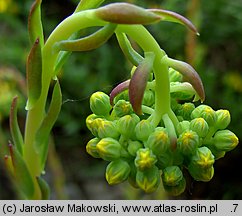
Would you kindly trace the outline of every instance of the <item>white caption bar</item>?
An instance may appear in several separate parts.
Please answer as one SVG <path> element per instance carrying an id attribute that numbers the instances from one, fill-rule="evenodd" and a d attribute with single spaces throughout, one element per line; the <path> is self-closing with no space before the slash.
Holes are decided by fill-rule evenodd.
<path id="1" fill-rule="evenodd" d="M 74 200 L 67 201 L 69 200 L 60 201 L 56 200 L 44 201 L 18 201 L 2 200 L 0 203 L 0 215 L 32 216 L 32 215 L 36 216 L 65 215 L 71 216 L 84 215 L 96 215 L 100 216 L 115 215 L 125 216 L 132 215 L 132 216 L 136 215 L 169 216 L 177 215 L 182 216 L 208 216 L 242 216 L 242 200 L 214 200 L 210 201 L 196 200 L 170 200 L 166 201 L 160 200 L 144 200 L 140 201 L 128 200 Z"/>

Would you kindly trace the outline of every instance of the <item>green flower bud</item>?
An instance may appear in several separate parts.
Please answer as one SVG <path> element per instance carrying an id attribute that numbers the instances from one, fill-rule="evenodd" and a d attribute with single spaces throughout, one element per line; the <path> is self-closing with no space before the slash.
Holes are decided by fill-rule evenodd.
<path id="1" fill-rule="evenodd" d="M 129 164 L 131 169 L 128 179 L 129 183 L 135 188 L 139 188 L 139 186 L 138 186 L 136 181 L 137 169 L 134 163 L 131 163 Z"/>
<path id="2" fill-rule="evenodd" d="M 204 138 L 208 133 L 209 129 L 209 127 L 206 121 L 202 118 L 197 118 L 193 119 L 190 123 L 190 128 L 191 130 L 196 132 L 199 136 L 200 137 Z"/>
<path id="3" fill-rule="evenodd" d="M 87 153 L 91 155 L 92 157 L 96 158 L 100 158 L 99 154 L 97 150 L 97 146 L 96 148 L 98 142 L 101 140 L 97 138 L 94 138 L 92 139 L 87 143 L 86 148 Z"/>
<path id="4" fill-rule="evenodd" d="M 128 101 L 129 99 L 129 97 L 128 90 L 124 90 L 123 92 L 117 95 L 114 99 L 114 103 L 117 104 L 119 100 L 123 100 Z"/>
<path id="5" fill-rule="evenodd" d="M 149 148 L 142 148 L 138 150 L 137 153 L 135 160 L 135 165 L 137 168 L 137 169 L 142 171 L 146 169 L 148 169 L 154 166 L 157 161 L 157 159 L 155 155 L 153 153 Z"/>
<path id="6" fill-rule="evenodd" d="M 217 150 L 215 146 L 214 145 L 212 146 L 208 146 L 214 156 L 214 159 L 217 160 L 224 157 L 226 153 L 225 151 L 221 151 Z"/>
<path id="7" fill-rule="evenodd" d="M 194 97 L 195 91 L 191 84 L 187 82 L 172 82 L 171 81 L 170 86 L 171 97 L 178 100 L 190 100 Z"/>
<path id="8" fill-rule="evenodd" d="M 217 119 L 217 116 L 214 110 L 210 107 L 206 105 L 201 105 L 197 107 L 196 107 L 191 114 L 191 116 L 193 119 L 196 118 L 200 118 L 200 117 L 205 119 L 205 121 L 209 124 L 207 125 L 212 126 L 216 123 Z"/>
<path id="9" fill-rule="evenodd" d="M 94 136 L 98 136 L 98 128 L 99 122 L 100 122 L 104 119 L 102 119 L 96 115 L 94 114 L 89 115 L 86 119 L 86 124 L 88 128 Z"/>
<path id="10" fill-rule="evenodd" d="M 170 144 L 170 140 L 168 134 L 168 133 L 165 128 L 158 130 L 156 129 L 153 133 L 152 132 L 148 138 L 147 142 L 145 143 L 145 147 L 146 147 L 152 150 L 153 153 L 157 156 L 158 156 L 164 153 L 169 148 Z"/>
<path id="11" fill-rule="evenodd" d="M 178 185 L 174 186 L 169 186 L 164 184 L 163 186 L 166 192 L 171 196 L 177 196 L 181 194 L 185 191 L 186 185 L 186 181 L 184 177 L 183 177 L 181 181 L 180 181 Z"/>
<path id="12" fill-rule="evenodd" d="M 101 122 L 99 119 L 95 119 L 97 120 L 94 120 L 94 124 L 96 123 L 98 126 L 98 137 L 101 138 L 110 137 L 116 139 L 120 136 L 120 135 L 117 129 L 116 122 L 114 121 L 103 120 L 102 118 Z M 95 122 L 98 121 L 97 123 Z"/>
<path id="13" fill-rule="evenodd" d="M 155 103 L 155 96 L 154 92 L 150 90 L 146 90 L 144 93 L 143 100 L 142 99 L 142 104 L 150 107 Z"/>
<path id="14" fill-rule="evenodd" d="M 181 170 L 178 166 L 171 166 L 167 167 L 163 170 L 162 177 L 163 184 L 169 186 L 174 186 L 178 185 L 183 178 L 183 174 Z"/>
<path id="15" fill-rule="evenodd" d="M 184 120 L 189 120 L 192 118 L 190 117 L 192 112 L 195 108 L 195 105 L 192 103 L 185 103 L 181 105 L 181 106 L 177 111 L 177 115 L 182 116 Z"/>
<path id="16" fill-rule="evenodd" d="M 138 116 L 136 114 L 132 114 L 130 115 L 126 115 L 120 118 L 117 123 L 117 127 L 120 133 L 126 138 L 133 137 L 135 133 L 135 128 L 137 124 L 140 120 Z"/>
<path id="17" fill-rule="evenodd" d="M 168 151 L 158 156 L 157 157 L 157 161 L 156 165 L 159 169 L 163 169 L 167 167 L 172 165 L 173 163 L 173 159 L 172 155 L 170 151 Z"/>
<path id="18" fill-rule="evenodd" d="M 169 76 L 170 82 L 181 82 L 183 78 L 182 74 L 172 68 L 169 68 Z"/>
<path id="19" fill-rule="evenodd" d="M 121 152 L 121 147 L 120 143 L 116 140 L 112 138 L 103 138 L 97 143 L 96 147 L 99 154 L 102 159 L 109 161 L 115 160 L 119 158 L 120 158 Z"/>
<path id="20" fill-rule="evenodd" d="M 191 163 L 190 165 L 189 163 L 188 170 L 190 174 L 196 181 L 200 181 L 207 182 L 211 180 L 214 174 L 214 167 L 212 166 L 208 168 L 204 169 L 205 168 L 200 168 L 197 166 Z"/>
<path id="21" fill-rule="evenodd" d="M 204 146 L 197 149 L 196 153 L 191 157 L 191 163 L 196 166 L 200 168 L 198 169 L 206 169 L 212 167 L 215 161 L 214 156 L 210 150 L 210 149 Z"/>
<path id="22" fill-rule="evenodd" d="M 177 146 L 180 151 L 185 155 L 193 154 L 199 146 L 199 137 L 196 132 L 189 130 L 182 133 L 177 140 Z"/>
<path id="23" fill-rule="evenodd" d="M 135 156 L 136 156 L 137 151 L 141 148 L 143 148 L 143 144 L 141 142 L 137 141 L 128 140 L 130 141 L 128 141 L 128 145 L 127 149 L 130 155 Z"/>
<path id="24" fill-rule="evenodd" d="M 151 133 L 155 130 L 155 128 L 153 124 L 152 124 L 147 120 L 142 120 L 136 125 L 135 129 L 135 133 L 138 140 L 142 141 L 146 141 Z"/>
<path id="25" fill-rule="evenodd" d="M 230 114 L 228 110 L 224 110 L 220 109 L 222 110 L 218 110 L 215 112 L 217 116 L 216 127 L 216 128 L 221 130 L 226 128 L 230 123 L 231 119 Z"/>
<path id="26" fill-rule="evenodd" d="M 119 100 L 114 106 L 113 108 L 112 115 L 115 116 L 120 117 L 131 114 L 132 110 L 132 108 L 131 104 L 127 101 L 123 100 Z"/>
<path id="27" fill-rule="evenodd" d="M 112 108 L 110 104 L 110 100 L 108 95 L 102 92 L 96 92 L 92 94 L 90 98 L 90 108 L 94 114 L 103 116 L 108 115 Z"/>
<path id="28" fill-rule="evenodd" d="M 126 161 L 122 160 L 116 160 L 109 163 L 106 169 L 106 179 L 109 184 L 112 185 L 118 184 L 125 181 L 128 177 L 130 173 L 131 170 L 129 165 Z"/>
<path id="29" fill-rule="evenodd" d="M 153 166 L 153 167 L 149 169 L 144 171 L 139 171 L 138 169 L 136 176 L 136 182 L 139 187 L 147 193 L 151 193 L 155 191 L 158 187 L 160 183 L 160 173 L 157 167 L 155 166 Z"/>
<path id="30" fill-rule="evenodd" d="M 184 120 L 180 122 L 177 124 L 177 130 L 178 134 L 181 134 L 186 131 L 189 130 L 190 126 L 190 122 L 186 120 Z"/>
<path id="31" fill-rule="evenodd" d="M 238 145 L 239 141 L 237 137 L 234 133 L 229 130 L 219 130 L 221 131 L 217 131 L 214 136 L 214 146 L 215 146 L 217 150 L 221 151 L 225 151 L 225 152 L 233 150 L 237 145 Z"/>

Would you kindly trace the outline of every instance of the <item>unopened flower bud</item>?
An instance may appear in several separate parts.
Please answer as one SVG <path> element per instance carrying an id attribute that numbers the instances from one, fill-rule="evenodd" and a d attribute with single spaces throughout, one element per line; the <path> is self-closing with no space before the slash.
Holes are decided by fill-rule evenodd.
<path id="1" fill-rule="evenodd" d="M 197 181 L 201 181 L 206 182 L 210 181 L 213 177 L 214 173 L 214 167 L 212 166 L 210 167 L 205 169 L 203 168 L 198 167 L 198 166 L 191 163 L 188 167 L 188 170 L 191 176 Z"/>
<path id="2" fill-rule="evenodd" d="M 196 132 L 199 136 L 200 137 L 204 138 L 208 133 L 209 129 L 209 127 L 206 121 L 202 118 L 197 118 L 193 119 L 190 123 L 190 128 L 191 130 Z"/>
<path id="3" fill-rule="evenodd" d="M 220 109 L 222 110 L 218 110 L 216 111 L 217 119 L 216 124 L 216 128 L 221 130 L 226 128 L 230 123 L 231 119 L 230 114 L 228 110 L 224 110 Z"/>
<path id="4" fill-rule="evenodd" d="M 114 106 L 113 108 L 112 115 L 119 117 L 120 117 L 131 114 L 132 110 L 132 108 L 131 104 L 127 101 L 123 100 L 119 100 Z"/>
<path id="5" fill-rule="evenodd" d="M 174 186 L 169 186 L 164 184 L 163 186 L 166 192 L 171 196 L 177 196 L 181 194 L 185 191 L 186 185 L 186 181 L 184 177 L 183 177 L 181 181 L 180 181 L 178 185 Z"/>
<path id="6" fill-rule="evenodd" d="M 114 99 L 114 103 L 116 104 L 119 102 L 117 101 L 123 100 L 128 101 L 129 99 L 128 90 L 124 90 L 124 91 L 117 95 Z"/>
<path id="7" fill-rule="evenodd" d="M 186 131 L 189 130 L 190 126 L 190 122 L 186 120 L 184 120 L 180 122 L 177 124 L 177 130 L 178 134 L 181 134 Z"/>
<path id="8" fill-rule="evenodd" d="M 135 130 L 135 128 L 137 124 L 140 120 L 138 116 L 136 114 L 132 114 L 130 115 L 126 115 L 122 117 L 118 120 L 117 125 L 118 130 L 124 137 L 128 138 L 134 136 Z"/>
<path id="9" fill-rule="evenodd" d="M 103 120 L 98 122 L 98 137 L 101 138 L 110 137 L 116 139 L 118 138 L 120 134 L 119 133 L 117 129 L 116 122 L 114 121 Z M 94 122 L 95 123 L 96 119 Z"/>
<path id="10" fill-rule="evenodd" d="M 153 133 L 152 132 L 148 138 L 147 142 L 145 143 L 145 147 L 146 147 L 152 150 L 153 153 L 158 156 L 165 152 L 169 147 L 170 143 L 170 139 L 169 138 L 168 133 L 165 128 L 160 128 L 160 130 L 156 129 Z"/>
<path id="11" fill-rule="evenodd" d="M 97 150 L 97 143 L 101 140 L 98 138 L 94 138 L 92 139 L 87 143 L 86 148 L 87 153 L 91 155 L 92 157 L 96 158 L 100 158 L 99 154 Z"/>
<path id="12" fill-rule="evenodd" d="M 142 104 L 150 107 L 155 103 L 155 97 L 154 92 L 150 90 L 146 90 L 144 93 L 144 98 L 143 96 Z"/>
<path id="13" fill-rule="evenodd" d="M 155 166 L 153 166 L 153 167 L 149 169 L 144 171 L 139 171 L 138 169 L 136 176 L 136 182 L 139 187 L 147 193 L 151 193 L 155 191 L 158 187 L 160 183 L 160 173 L 157 167 Z"/>
<path id="14" fill-rule="evenodd" d="M 130 141 L 128 141 L 128 145 L 127 149 L 130 155 L 135 156 L 136 156 L 137 151 L 141 148 L 143 148 L 143 144 L 141 142 L 137 141 L 128 140 Z"/>
<path id="15" fill-rule="evenodd" d="M 125 181 L 128 177 L 130 173 L 130 169 L 131 170 L 129 165 L 126 161 L 119 159 L 121 160 L 116 160 L 109 163 L 106 169 L 106 179 L 109 184 L 112 185 L 118 184 Z"/>
<path id="16" fill-rule="evenodd" d="M 177 146 L 180 151 L 185 155 L 193 154 L 195 152 L 199 145 L 199 137 L 196 132 L 190 130 L 182 133 L 179 137 L 177 141 Z"/>
<path id="17" fill-rule="evenodd" d="M 192 118 L 190 117 L 192 112 L 195 108 L 194 104 L 192 103 L 185 103 L 181 105 L 181 106 L 177 111 L 177 115 L 182 116 L 184 120 L 189 120 Z"/>
<path id="18" fill-rule="evenodd" d="M 169 151 L 166 152 L 158 156 L 157 157 L 157 161 L 156 165 L 159 169 L 163 169 L 167 167 L 172 165 L 173 164 L 173 160 L 172 153 Z"/>
<path id="19" fill-rule="evenodd" d="M 214 146 L 215 146 L 217 150 L 221 151 L 225 151 L 225 152 L 233 150 L 237 145 L 238 145 L 239 141 L 237 137 L 234 133 L 229 130 L 219 130 L 221 131 L 217 131 L 214 136 Z"/>
<path id="20" fill-rule="evenodd" d="M 89 115 L 86 119 L 86 123 L 87 127 L 91 132 L 93 135 L 97 137 L 98 136 L 98 132 L 99 122 L 103 121 L 103 119 L 102 119 L 96 115 L 94 114 Z"/>
<path id="21" fill-rule="evenodd" d="M 150 168 L 155 165 L 156 161 L 157 163 L 157 159 L 156 157 L 153 153 L 149 148 L 142 148 L 138 150 L 137 153 L 135 160 L 135 165 L 137 168 L 137 169 L 142 171 Z"/>
<path id="22" fill-rule="evenodd" d="M 109 161 L 115 160 L 119 158 L 120 158 L 121 152 L 121 147 L 120 143 L 116 140 L 112 138 L 103 138 L 97 143 L 96 147 L 99 154 L 102 159 Z"/>
<path id="23" fill-rule="evenodd" d="M 175 70 L 176 69 L 170 68 L 169 69 L 169 78 L 170 82 L 181 82 L 183 78 L 182 74 Z"/>
<path id="24" fill-rule="evenodd" d="M 210 149 L 204 146 L 199 148 L 198 148 L 196 152 L 191 158 L 191 163 L 196 166 L 200 168 L 201 169 L 206 169 L 212 167 L 215 161 L 214 156 L 210 150 Z"/>
<path id="25" fill-rule="evenodd" d="M 181 170 L 178 166 L 171 166 L 167 167 L 163 170 L 162 177 L 163 184 L 169 186 L 174 186 L 178 185 L 183 178 L 183 174 Z"/>
<path id="26" fill-rule="evenodd" d="M 102 92 L 96 92 L 92 94 L 90 100 L 90 108 L 94 114 L 102 116 L 104 116 L 108 115 L 112 108 L 110 104 L 110 100 L 108 95 Z"/>
<path id="27" fill-rule="evenodd" d="M 191 114 L 191 116 L 194 120 L 194 118 L 200 118 L 198 117 L 204 118 L 206 122 L 207 122 L 209 126 L 213 126 L 216 122 L 217 120 L 217 116 L 214 110 L 210 107 L 206 105 L 201 105 L 197 107 L 196 107 Z"/>
<path id="28" fill-rule="evenodd" d="M 149 122 L 151 121 L 146 120 L 142 120 L 136 125 L 135 129 L 135 133 L 138 140 L 142 141 L 146 141 L 151 133 L 155 130 L 155 127 Z"/>

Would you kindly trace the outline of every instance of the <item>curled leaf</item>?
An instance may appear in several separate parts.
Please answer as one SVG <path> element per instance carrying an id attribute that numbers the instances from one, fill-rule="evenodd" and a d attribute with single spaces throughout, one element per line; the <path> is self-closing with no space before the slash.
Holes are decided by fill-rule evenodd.
<path id="1" fill-rule="evenodd" d="M 160 20 L 160 16 L 159 16 L 140 7 L 127 3 L 113 3 L 97 9 L 95 13 L 97 17 L 105 21 L 120 24 L 143 24 L 143 25 L 152 23 L 156 22 Z"/>
<path id="2" fill-rule="evenodd" d="M 21 156 L 23 153 L 23 143 L 24 145 L 23 138 L 21 132 L 19 128 L 17 117 L 17 104 L 18 96 L 14 97 L 12 102 L 11 107 L 9 119 L 10 129 L 12 138 L 15 145 Z"/>
<path id="3" fill-rule="evenodd" d="M 49 109 L 46 115 L 41 124 L 41 125 L 36 134 L 36 139 L 34 145 L 36 152 L 40 154 L 41 158 L 41 163 L 42 167 L 44 166 L 47 154 L 48 146 L 48 139 L 52 128 L 55 122 L 56 121 L 60 111 L 62 102 L 62 96 L 60 86 L 58 81 L 57 81 L 54 88 L 52 95 L 52 98 Z"/>
<path id="4" fill-rule="evenodd" d="M 149 77 L 150 71 L 151 71 L 153 67 L 153 63 L 155 56 L 156 55 L 152 52 L 147 52 L 146 51 L 144 60 L 139 64 L 134 73 L 130 81 L 129 88 L 129 94 L 130 102 L 132 106 L 135 113 L 139 115 L 143 114 L 142 113 L 142 102 L 144 94 Z"/>
<path id="5" fill-rule="evenodd" d="M 76 12 L 78 12 L 84 10 L 96 8 L 104 2 L 106 0 L 90 0 L 92 1 L 88 0 L 80 0 L 80 1 L 75 11 Z"/>
<path id="6" fill-rule="evenodd" d="M 29 36 L 31 44 L 35 43 L 36 39 L 39 38 L 41 47 L 44 45 L 44 40 L 42 24 L 41 19 L 41 6 L 42 0 L 35 0 L 35 1 L 32 6 L 30 12 L 28 19 L 28 26 Z"/>
<path id="7" fill-rule="evenodd" d="M 113 107 L 114 104 L 113 101 L 116 96 L 125 90 L 127 90 L 129 88 L 130 80 L 127 80 L 121 83 L 112 90 L 110 94 L 110 103 Z"/>
<path id="8" fill-rule="evenodd" d="M 203 84 L 199 75 L 192 66 L 187 63 L 169 58 L 167 56 L 166 60 L 167 64 L 171 67 L 180 72 L 188 82 L 192 84 L 193 88 L 195 89 L 202 102 L 205 100 L 205 94 Z"/>
<path id="9" fill-rule="evenodd" d="M 115 24 L 110 23 L 108 24 L 96 32 L 92 34 L 91 35 L 80 39 L 74 40 L 65 40 L 55 43 L 55 47 L 57 50 L 74 51 L 86 51 L 98 48 L 99 47 L 105 43 L 112 35 L 117 25 Z"/>
<path id="10" fill-rule="evenodd" d="M 41 93 L 42 83 L 42 56 L 40 43 L 39 39 L 37 39 L 34 44 L 31 50 L 27 59 L 27 69 L 26 67 L 27 74 L 27 87 L 28 101 L 26 107 L 27 111 L 28 110 L 32 109 L 39 98 Z"/>
<path id="11" fill-rule="evenodd" d="M 178 23 L 186 26 L 191 30 L 197 34 L 198 36 L 199 34 L 196 28 L 192 23 L 191 21 L 179 14 L 172 11 L 165 10 L 161 9 L 147 9 L 147 10 L 156 14 L 160 16 L 162 21 L 166 21 Z"/>
<path id="12" fill-rule="evenodd" d="M 117 34 L 116 32 L 116 36 L 121 49 L 126 57 L 133 65 L 137 66 L 142 62 L 143 58 L 140 54 L 135 51 L 132 46 L 126 35 L 123 33 L 118 32 Z"/>
<path id="13" fill-rule="evenodd" d="M 26 197 L 27 199 L 31 199 L 34 193 L 34 185 L 33 180 L 28 169 L 26 164 L 22 157 L 14 145 L 10 144 L 9 143 L 9 148 L 11 156 L 13 166 L 14 170 L 14 176 L 18 186 L 19 186 L 19 188 L 23 193 Z"/>

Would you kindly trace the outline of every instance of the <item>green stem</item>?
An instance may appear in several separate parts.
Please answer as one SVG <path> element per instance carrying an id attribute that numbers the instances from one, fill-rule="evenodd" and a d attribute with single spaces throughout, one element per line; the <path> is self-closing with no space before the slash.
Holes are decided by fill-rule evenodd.
<path id="1" fill-rule="evenodd" d="M 162 57 L 166 56 L 165 52 L 161 49 L 159 45 L 153 37 L 146 28 L 141 25 L 119 25 L 116 31 L 124 32 L 137 42 L 142 49 L 146 52 L 154 52 L 156 56 L 154 62 L 154 66 L 153 66 L 156 83 L 155 88 L 155 110 L 152 115 L 150 119 L 152 124 L 157 126 L 161 120 L 162 116 L 166 113 L 169 113 L 171 109 L 170 106 L 170 91 L 169 76 L 168 67 L 165 61 L 162 61 Z"/>

